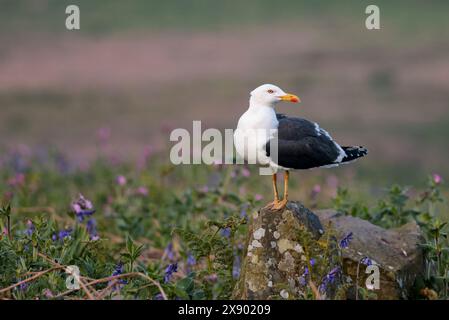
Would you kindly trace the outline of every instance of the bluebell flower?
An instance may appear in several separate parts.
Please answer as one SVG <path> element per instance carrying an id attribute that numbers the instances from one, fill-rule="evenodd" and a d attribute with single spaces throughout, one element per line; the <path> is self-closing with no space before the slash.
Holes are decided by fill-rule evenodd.
<path id="1" fill-rule="evenodd" d="M 196 264 L 196 260 L 194 256 L 190 253 L 189 252 L 187 259 L 187 264 L 190 266 L 192 266 Z"/>
<path id="2" fill-rule="evenodd" d="M 190 253 L 187 255 L 186 268 L 186 272 L 189 273 L 190 273 L 192 269 L 193 268 L 190 268 L 196 264 L 196 260 L 194 256 Z"/>
<path id="3" fill-rule="evenodd" d="M 170 280 L 173 274 L 173 273 L 177 272 L 177 263 L 173 263 L 175 264 L 171 264 L 166 267 L 164 275 L 164 283 L 168 283 Z"/>
<path id="4" fill-rule="evenodd" d="M 93 206 L 91 201 L 87 200 L 82 194 L 80 194 L 78 199 L 74 202 L 71 205 L 72 210 L 75 214 L 79 222 L 83 222 L 85 217 L 90 216 L 94 213 L 95 213 L 95 210 Z"/>
<path id="5" fill-rule="evenodd" d="M 325 292 L 327 288 L 328 285 L 334 283 L 334 282 L 336 278 L 340 273 L 341 271 L 340 267 L 335 267 L 326 275 L 322 281 L 322 282 L 319 287 L 320 292 Z"/>
<path id="6" fill-rule="evenodd" d="M 52 238 L 53 241 L 57 241 L 59 239 L 61 241 L 63 241 L 65 238 L 70 237 L 73 230 L 71 228 L 67 228 L 62 230 L 57 233 L 53 233 Z"/>
<path id="7" fill-rule="evenodd" d="M 231 233 L 231 229 L 228 227 L 229 228 L 225 228 L 221 230 L 221 235 L 226 238 L 229 238 Z"/>
<path id="8" fill-rule="evenodd" d="M 69 229 L 66 229 L 59 231 L 58 236 L 60 241 L 61 240 L 62 240 L 68 237 L 70 237 L 71 233 L 72 233 L 72 229 L 71 228 L 67 228 Z"/>
<path id="9" fill-rule="evenodd" d="M 19 285 L 19 290 L 23 292 L 24 292 L 28 289 L 29 283 L 23 283 Z"/>
<path id="10" fill-rule="evenodd" d="M 25 230 L 25 234 L 29 236 L 31 236 L 33 233 L 35 229 L 35 227 L 32 221 L 31 220 L 27 220 L 26 225 L 27 225 L 27 229 Z"/>
<path id="11" fill-rule="evenodd" d="M 299 282 L 302 286 L 306 285 L 307 281 L 307 279 L 309 276 L 309 269 L 307 265 L 306 267 L 305 265 L 303 274 L 299 277 Z M 316 261 L 313 257 L 310 261 L 310 265 L 313 267 L 316 263 Z"/>
<path id="12" fill-rule="evenodd" d="M 234 260 L 232 272 L 233 278 L 236 279 L 238 278 L 240 274 L 241 266 L 240 257 L 237 255 L 236 255 Z"/>
<path id="13" fill-rule="evenodd" d="M 88 232 L 90 239 L 94 241 L 99 239 L 99 238 L 96 227 L 96 220 L 92 218 L 93 219 L 89 219 L 86 225 L 86 228 Z"/>
<path id="14" fill-rule="evenodd" d="M 350 245 L 349 244 L 353 238 L 353 233 L 351 232 L 347 234 L 340 242 L 340 247 L 342 248 L 346 248 Z"/>
<path id="15" fill-rule="evenodd" d="M 165 249 L 165 252 L 164 253 L 168 259 L 168 260 L 173 261 L 174 259 L 174 257 L 173 244 L 170 242 Z"/>
<path id="16" fill-rule="evenodd" d="M 153 299 L 154 300 L 164 300 L 164 299 L 161 293 L 159 293 L 155 295 Z"/>
<path id="17" fill-rule="evenodd" d="M 248 205 L 243 205 L 245 206 L 242 206 L 240 213 L 240 217 L 243 218 L 247 218 L 247 213 Z"/>
<path id="18" fill-rule="evenodd" d="M 123 274 L 124 270 L 123 264 L 124 263 L 121 262 L 117 263 L 111 276 L 117 276 Z M 112 281 L 115 281 L 116 283 L 116 284 L 113 289 L 114 290 L 120 289 L 122 287 L 120 286 L 126 284 L 129 282 L 122 278 L 121 278 L 109 281 L 109 285 L 110 285 Z"/>
<path id="19" fill-rule="evenodd" d="M 115 267 L 113 272 L 112 275 L 113 276 L 115 276 L 120 275 L 124 273 L 124 266 L 122 262 L 119 262 Z M 125 284 L 128 282 L 124 279 L 118 279 L 118 283 L 121 284 Z"/>
<path id="20" fill-rule="evenodd" d="M 307 266 L 304 268 L 304 271 L 303 276 L 308 276 L 309 274 L 309 270 Z"/>
<path id="21" fill-rule="evenodd" d="M 114 276 L 122 274 L 124 269 L 123 267 L 123 263 L 119 262 L 115 267 L 112 276 Z"/>
<path id="22" fill-rule="evenodd" d="M 365 257 L 361 259 L 360 262 L 361 263 L 367 266 L 373 265 L 372 264 L 372 260 L 370 258 L 366 257 Z"/>

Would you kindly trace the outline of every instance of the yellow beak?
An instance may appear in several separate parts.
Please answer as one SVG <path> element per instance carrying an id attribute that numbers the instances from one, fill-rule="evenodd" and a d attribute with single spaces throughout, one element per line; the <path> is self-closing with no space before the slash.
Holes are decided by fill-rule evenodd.
<path id="1" fill-rule="evenodd" d="M 301 102 L 300 98 L 298 96 L 291 94 L 285 94 L 287 95 L 280 96 L 281 101 L 287 101 L 296 103 Z"/>

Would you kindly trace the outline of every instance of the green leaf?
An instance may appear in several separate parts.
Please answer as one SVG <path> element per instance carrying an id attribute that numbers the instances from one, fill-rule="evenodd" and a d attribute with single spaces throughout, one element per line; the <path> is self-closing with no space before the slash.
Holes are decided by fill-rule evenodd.
<path id="1" fill-rule="evenodd" d="M 188 277 L 186 277 L 176 283 L 176 288 L 177 288 L 186 292 L 189 293 L 194 289 L 194 282 L 192 278 Z"/>

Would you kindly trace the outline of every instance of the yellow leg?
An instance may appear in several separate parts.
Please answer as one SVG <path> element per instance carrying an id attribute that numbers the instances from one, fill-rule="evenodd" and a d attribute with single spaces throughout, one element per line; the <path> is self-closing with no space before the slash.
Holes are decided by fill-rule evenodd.
<path id="1" fill-rule="evenodd" d="M 288 185 L 289 175 L 289 171 L 285 171 L 284 176 L 284 195 L 283 200 L 279 201 L 273 205 L 272 209 L 277 210 L 281 210 L 285 208 L 287 204 L 288 200 Z"/>
<path id="2" fill-rule="evenodd" d="M 274 194 L 274 202 L 279 202 L 279 197 L 277 185 L 277 175 L 275 172 L 272 177 L 272 181 Z"/>
<path id="3" fill-rule="evenodd" d="M 269 203 L 264 207 L 270 209 L 279 203 L 279 197 L 277 185 L 277 175 L 275 172 L 272 176 L 272 183 L 274 195 L 274 201 Z"/>
<path id="4" fill-rule="evenodd" d="M 289 175 L 289 171 L 285 171 L 284 176 L 284 200 L 288 201 L 288 189 Z"/>

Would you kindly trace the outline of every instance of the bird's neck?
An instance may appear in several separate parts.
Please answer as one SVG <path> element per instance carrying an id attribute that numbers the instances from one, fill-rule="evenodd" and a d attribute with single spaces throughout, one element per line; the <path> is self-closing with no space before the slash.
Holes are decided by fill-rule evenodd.
<path id="1" fill-rule="evenodd" d="M 275 111 L 273 105 L 267 104 L 262 104 L 250 99 L 250 102 L 248 110 L 245 115 L 247 122 L 245 126 L 255 129 L 272 129 L 277 127 L 277 120 Z"/>
<path id="2" fill-rule="evenodd" d="M 272 117 L 276 118 L 276 113 L 274 110 L 274 104 L 259 103 L 250 99 L 249 102 L 249 106 L 248 111 L 255 114 L 263 115 L 266 117 L 272 118 Z"/>
<path id="3" fill-rule="evenodd" d="M 249 102 L 249 107 L 250 111 L 252 109 L 258 110 L 256 109 L 264 109 L 268 108 L 274 111 L 275 104 L 265 103 L 261 103 L 254 98 L 255 97 L 250 97 Z"/>

